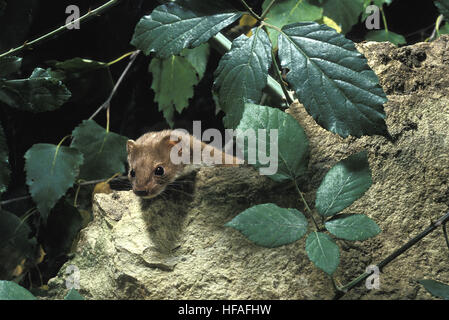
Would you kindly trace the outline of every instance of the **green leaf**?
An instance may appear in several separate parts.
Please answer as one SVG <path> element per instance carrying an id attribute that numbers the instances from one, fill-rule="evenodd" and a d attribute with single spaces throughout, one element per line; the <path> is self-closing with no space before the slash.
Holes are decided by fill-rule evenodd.
<path id="1" fill-rule="evenodd" d="M 37 298 L 27 290 L 16 283 L 11 281 L 8 281 L 0 280 L 0 300 L 37 300 Z"/>
<path id="2" fill-rule="evenodd" d="M 207 43 L 193 49 L 183 49 L 180 55 L 186 58 L 190 64 L 194 67 L 198 75 L 200 80 L 203 78 L 206 68 L 210 51 L 210 47 Z"/>
<path id="3" fill-rule="evenodd" d="M 25 157 L 26 182 L 29 187 L 31 195 L 45 223 L 49 213 L 56 203 L 74 183 L 79 173 L 80 167 L 83 162 L 83 156 L 79 151 L 74 148 L 49 144 L 35 144 L 26 152 Z"/>
<path id="4" fill-rule="evenodd" d="M 384 42 L 388 41 L 396 45 L 396 46 L 399 45 L 406 44 L 406 40 L 403 36 L 390 31 L 386 32 L 386 30 L 385 29 L 381 30 L 371 31 L 366 34 L 365 39 L 369 41 Z"/>
<path id="5" fill-rule="evenodd" d="M 378 78 L 368 65 L 365 57 L 355 49 L 354 43 L 328 26 L 315 23 L 296 23 L 284 27 L 278 41 L 279 49 L 279 56 L 282 67 L 288 69 L 287 80 L 310 115 L 324 128 L 343 137 L 350 135 L 358 137 L 363 135 L 386 134 L 385 115 L 383 105 L 387 100 L 384 91 L 378 82 Z"/>
<path id="6" fill-rule="evenodd" d="M 281 208 L 276 205 L 271 203 L 254 206 L 244 211 L 229 222 L 224 225 L 240 231 L 249 239 L 258 245 L 271 248 L 277 247 L 294 242 L 303 237 L 307 230 L 307 220 L 302 213 L 295 209 L 289 209 Z"/>
<path id="7" fill-rule="evenodd" d="M 364 11 L 364 0 L 324 0 L 322 7 L 324 10 L 324 15 L 329 17 L 340 25 L 344 34 L 345 34 L 351 30 L 352 26 L 358 23 L 360 14 Z"/>
<path id="8" fill-rule="evenodd" d="M 253 165 L 257 168 L 261 168 L 274 165 L 273 163 L 269 164 L 261 164 L 260 161 L 258 146 L 260 142 L 266 143 L 266 150 L 262 149 L 259 151 L 263 154 L 269 154 L 270 147 L 277 149 L 277 156 L 273 157 L 277 165 L 277 173 L 268 175 L 274 181 L 293 180 L 303 174 L 307 167 L 308 161 L 309 143 L 306 135 L 303 129 L 297 121 L 290 115 L 278 109 L 260 105 L 246 104 L 240 124 L 237 127 L 237 148 L 244 151 L 245 158 L 248 162 L 248 154 L 257 155 L 257 162 Z M 254 147 L 247 143 L 243 146 L 244 141 L 238 138 L 245 136 L 245 130 L 254 130 L 257 143 Z M 270 130 L 277 130 L 278 138 L 272 145 Z M 266 129 L 266 134 L 260 136 L 258 129 Z"/>
<path id="9" fill-rule="evenodd" d="M 40 68 L 36 68 L 28 79 L 8 80 L 0 80 L 0 101 L 12 107 L 27 111 L 38 112 L 51 111 L 57 109 L 68 100 L 71 96 L 70 92 L 61 81 L 51 76 L 49 72 Z"/>
<path id="10" fill-rule="evenodd" d="M 444 18 L 447 20 L 449 20 L 449 0 L 436 0 L 438 1 L 434 1 L 435 6 L 436 6 L 441 14 L 443 14 Z"/>
<path id="11" fill-rule="evenodd" d="M 190 98 L 193 97 L 194 92 L 193 87 L 199 83 L 199 78 L 196 73 L 195 69 L 186 58 L 178 56 L 172 56 L 165 59 L 153 58 L 149 66 L 149 71 L 153 74 L 153 79 L 151 88 L 155 91 L 155 101 L 159 106 L 159 111 L 163 112 L 165 118 L 172 128 L 174 124 L 173 121 L 174 111 L 181 113 L 183 109 L 187 107 Z"/>
<path id="12" fill-rule="evenodd" d="M 375 236 L 381 232 L 381 230 L 375 222 L 365 215 L 357 214 L 344 218 L 337 219 L 325 222 L 325 226 L 328 231 L 335 236 L 342 239 L 353 241 L 363 241 L 367 239 Z"/>
<path id="13" fill-rule="evenodd" d="M 339 162 L 327 173 L 317 191 L 316 196 L 316 208 L 322 216 L 332 216 L 349 206 L 356 200 L 360 198 L 370 187 L 372 183 L 371 174 L 367 157 L 366 152 L 361 152 Z"/>
<path id="14" fill-rule="evenodd" d="M 64 298 L 64 300 L 85 300 L 83 296 L 79 294 L 79 293 L 76 289 L 72 288 Z"/>
<path id="15" fill-rule="evenodd" d="M 434 296 L 445 300 L 449 300 L 449 285 L 433 280 L 419 280 L 418 282 L 425 287 L 426 290 Z"/>
<path id="16" fill-rule="evenodd" d="M 267 34 L 262 28 L 255 28 L 251 31 L 253 35 L 249 38 L 244 35 L 240 36 L 233 41 L 231 50 L 222 57 L 215 73 L 215 78 L 214 87 L 218 91 L 220 108 L 226 113 L 224 123 L 227 128 L 235 128 L 238 124 L 242 116 L 244 106 L 246 102 L 259 103 L 262 96 L 262 90 L 267 85 L 268 70 L 271 64 L 271 44 Z"/>
<path id="17" fill-rule="evenodd" d="M 10 176 L 9 161 L 9 153 L 4 131 L 0 123 L 0 194 L 6 191 L 7 187 L 9 183 Z"/>
<path id="18" fill-rule="evenodd" d="M 315 21 L 320 20 L 323 16 L 323 9 L 317 6 L 312 5 L 306 0 L 288 0 L 286 1 L 276 2 L 271 8 L 265 19 L 266 22 L 279 28 L 281 28 L 286 25 L 296 22 Z M 269 34 L 270 40 L 275 48 L 277 45 L 277 40 L 279 32 L 274 29 L 270 29 Z M 262 8 L 264 11 L 271 2 L 271 0 L 264 0 Z"/>
<path id="19" fill-rule="evenodd" d="M 309 258 L 316 266 L 328 274 L 332 275 L 338 267 L 339 263 L 340 254 L 339 249 L 335 242 L 331 237 L 326 234 L 319 232 L 313 232 L 309 234 L 306 240 L 306 251 Z"/>
<path id="20" fill-rule="evenodd" d="M 80 170 L 80 179 L 93 180 L 108 178 L 118 172 L 124 172 L 125 168 L 124 164 L 127 158 L 126 145 L 128 138 L 112 132 L 108 132 L 102 127 L 92 120 L 84 120 L 82 124 L 75 128 L 72 134 L 73 138 L 71 146 L 79 150 L 84 156 L 84 162 Z"/>
<path id="21" fill-rule="evenodd" d="M 9 75 L 13 73 L 15 73 L 19 71 L 21 67 L 22 59 L 21 57 L 11 56 L 5 56 L 7 57 L 0 58 L 0 78 L 4 78 Z"/>
<path id="22" fill-rule="evenodd" d="M 132 39 L 131 44 L 143 51 L 147 55 L 154 51 L 157 57 L 164 58 L 178 54 L 185 48 L 194 48 L 207 41 L 225 27 L 237 20 L 242 14 L 222 6 L 223 1 L 215 1 L 209 4 L 198 1 L 183 1 L 181 6 L 177 3 L 169 3 L 156 7 L 151 14 L 143 17 L 137 25 Z"/>
<path id="23" fill-rule="evenodd" d="M 74 73 L 85 72 L 104 68 L 108 68 L 108 63 L 98 61 L 77 57 L 71 59 L 64 61 L 54 61 L 51 63 L 54 68 L 62 70 L 70 73 Z"/>

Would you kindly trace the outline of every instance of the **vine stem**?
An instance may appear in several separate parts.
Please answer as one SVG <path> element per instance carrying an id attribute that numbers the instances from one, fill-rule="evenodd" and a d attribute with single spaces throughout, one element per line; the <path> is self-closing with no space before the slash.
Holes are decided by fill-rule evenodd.
<path id="1" fill-rule="evenodd" d="M 298 183 L 297 185 L 296 179 L 293 179 L 294 184 L 297 191 L 305 207 L 306 211 L 308 211 L 308 215 L 312 220 L 314 224 L 317 231 L 320 230 L 319 226 L 315 219 L 313 215 L 313 211 L 310 208 L 308 204 L 303 195 L 303 194 L 299 188 Z"/>
<path id="2" fill-rule="evenodd" d="M 122 73 L 106 101 L 89 117 L 89 120 L 92 120 L 101 110 L 105 109 L 109 109 L 110 103 L 114 95 L 118 89 L 125 76 L 141 51 L 139 50 L 135 50 L 130 56 L 130 60 L 128 64 Z"/>
<path id="3" fill-rule="evenodd" d="M 409 249 L 414 245 L 436 229 L 441 226 L 444 228 L 446 224 L 449 220 L 449 212 L 443 216 L 433 223 L 423 231 L 416 236 L 411 239 L 405 244 L 396 250 L 388 256 L 377 265 L 380 271 L 391 262 Z M 364 272 L 355 279 L 343 286 L 339 288 L 334 299 L 339 299 L 351 289 L 369 276 L 371 274 Z"/>
<path id="4" fill-rule="evenodd" d="M 271 8 L 274 4 L 276 1 L 277 0 L 272 0 L 263 12 L 261 16 L 260 15 L 261 20 L 265 20 L 264 19 L 269 12 Z"/>
<path id="5" fill-rule="evenodd" d="M 92 16 L 97 15 L 109 8 L 117 4 L 121 0 L 110 0 L 108 2 L 93 10 L 88 12 L 84 15 L 79 18 L 72 21 L 44 35 L 22 45 L 16 48 L 10 50 L 1 54 L 0 53 L 0 58 L 20 52 L 26 48 L 41 42 L 60 33 L 70 29 L 66 28 L 76 22 L 81 22 Z"/>
<path id="6" fill-rule="evenodd" d="M 380 8 L 380 12 L 381 12 L 384 25 L 385 32 L 387 33 L 389 32 L 387 23 L 385 14 L 382 7 Z"/>
<path id="7" fill-rule="evenodd" d="M 246 2 L 245 0 L 240 0 L 241 2 L 253 17 L 259 21 L 262 21 L 261 17 L 256 13 L 253 10 Z"/>

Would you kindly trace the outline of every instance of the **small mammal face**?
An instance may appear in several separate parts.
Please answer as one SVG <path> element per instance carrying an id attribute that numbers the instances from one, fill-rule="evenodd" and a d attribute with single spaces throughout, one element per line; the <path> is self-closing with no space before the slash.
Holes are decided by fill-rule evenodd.
<path id="1" fill-rule="evenodd" d="M 129 168 L 128 177 L 132 184 L 132 188 L 135 194 L 143 198 L 147 199 L 155 197 L 165 190 L 168 184 L 175 180 L 184 167 L 183 164 L 174 165 L 170 159 L 170 154 L 171 148 L 176 142 L 170 141 L 170 130 L 166 130 L 158 132 L 151 132 L 144 135 L 135 141 L 128 139 L 127 146 Z"/>

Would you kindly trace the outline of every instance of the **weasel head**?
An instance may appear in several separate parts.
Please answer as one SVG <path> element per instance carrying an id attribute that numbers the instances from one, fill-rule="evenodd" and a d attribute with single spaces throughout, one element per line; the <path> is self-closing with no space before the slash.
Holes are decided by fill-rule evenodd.
<path id="1" fill-rule="evenodd" d="M 129 168 L 128 177 L 132 185 L 132 188 L 135 194 L 143 198 L 148 199 L 155 197 L 165 190 L 166 187 L 177 178 L 178 174 L 183 170 L 184 164 L 175 164 L 171 161 L 170 156 L 171 148 L 178 142 L 170 141 L 170 129 L 158 132 L 150 132 L 145 134 L 135 141 L 133 140 L 128 140 L 127 145 L 128 160 Z"/>

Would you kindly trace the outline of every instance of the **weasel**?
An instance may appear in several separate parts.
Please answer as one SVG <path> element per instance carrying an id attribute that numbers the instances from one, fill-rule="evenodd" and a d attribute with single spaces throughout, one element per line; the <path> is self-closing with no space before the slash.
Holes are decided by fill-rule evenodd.
<path id="1" fill-rule="evenodd" d="M 186 167 L 189 167 L 198 155 L 198 152 L 206 151 L 206 154 L 210 155 L 206 164 L 211 164 L 210 158 L 220 159 L 218 166 L 238 166 L 242 161 L 218 149 L 199 140 L 193 136 L 182 131 L 174 130 L 164 130 L 156 132 L 149 132 L 143 135 L 136 140 L 128 140 L 127 144 L 128 162 L 129 166 L 128 177 L 132 185 L 132 189 L 137 196 L 147 199 L 153 198 L 163 192 L 168 185 L 174 181 L 185 172 Z M 188 163 L 173 161 L 182 156 Z M 178 141 L 172 140 L 173 137 L 177 137 Z"/>

